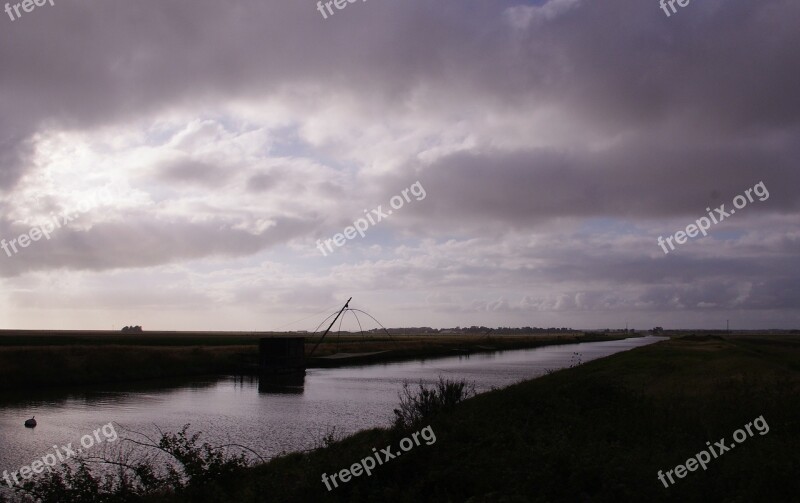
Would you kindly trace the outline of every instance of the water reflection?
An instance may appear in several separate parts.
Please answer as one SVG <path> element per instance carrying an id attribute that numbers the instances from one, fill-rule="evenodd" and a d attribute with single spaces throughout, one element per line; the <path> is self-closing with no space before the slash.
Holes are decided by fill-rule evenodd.
<path id="1" fill-rule="evenodd" d="M 258 393 L 264 393 L 289 394 L 303 394 L 305 381 L 306 370 L 284 374 L 261 374 L 258 378 Z"/>
<path id="2" fill-rule="evenodd" d="M 113 384 L 61 387 L 52 387 L 29 390 L 4 390 L 0 398 L 0 408 L 11 407 L 24 407 L 35 408 L 42 405 L 64 404 L 75 401 L 90 402 L 103 402 L 112 398 L 116 395 L 125 396 L 132 394 L 141 394 L 145 396 L 151 393 L 158 393 L 175 389 L 191 389 L 200 390 L 208 388 L 221 378 L 217 376 L 211 377 L 190 377 L 166 378 L 155 380 L 147 380 Z"/>

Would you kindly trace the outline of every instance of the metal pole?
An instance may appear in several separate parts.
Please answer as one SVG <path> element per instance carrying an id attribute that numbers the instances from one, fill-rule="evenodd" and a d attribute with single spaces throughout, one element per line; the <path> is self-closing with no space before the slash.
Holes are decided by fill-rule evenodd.
<path id="1" fill-rule="evenodd" d="M 344 311 L 348 307 L 349 303 L 352 299 L 352 297 L 350 297 L 343 307 L 339 312 L 325 331 L 320 339 L 317 343 L 312 349 L 308 356 L 310 358 L 332 327 L 338 318 Z"/>

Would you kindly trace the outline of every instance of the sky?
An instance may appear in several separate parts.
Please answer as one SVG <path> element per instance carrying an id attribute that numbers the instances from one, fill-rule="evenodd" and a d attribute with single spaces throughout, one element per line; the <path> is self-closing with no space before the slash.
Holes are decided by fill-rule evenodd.
<path id="1" fill-rule="evenodd" d="M 330 10 L 310 0 L 135 0 L 53 0 L 31 10 L 0 12 L 0 254 L 0 329 L 118 329 L 127 324 L 162 330 L 311 330 L 348 298 L 387 326 L 523 326 L 592 328 L 725 328 L 800 328 L 800 176 L 796 167 L 800 156 L 800 1 L 695 0 L 673 12 L 656 1 L 358 0 Z M 712 217 L 705 236 L 697 229 Z"/>

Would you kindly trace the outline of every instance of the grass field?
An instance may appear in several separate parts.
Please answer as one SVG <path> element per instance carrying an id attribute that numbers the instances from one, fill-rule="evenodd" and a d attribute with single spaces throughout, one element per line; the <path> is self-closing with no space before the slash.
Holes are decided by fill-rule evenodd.
<path id="1" fill-rule="evenodd" d="M 434 445 L 421 446 L 377 468 L 371 477 L 358 477 L 328 493 L 321 481 L 321 473 L 332 474 L 371 454 L 373 449 L 395 444 L 404 434 L 385 429 L 371 429 L 314 452 L 289 455 L 249 470 L 246 475 L 223 486 L 205 488 L 199 501 L 317 501 L 558 502 L 682 501 L 795 502 L 800 489 L 800 336 L 781 336 L 708 336 L 678 338 L 622 353 L 476 397 L 459 405 L 453 412 L 436 417 L 430 424 L 438 439 Z M 706 441 L 731 440 L 734 432 L 762 415 L 770 429 L 766 435 L 757 434 L 708 464 L 706 472 L 698 468 L 666 489 L 657 478 L 658 470 L 668 471 L 707 447 Z M 178 501 L 173 497 L 152 501 Z"/>
<path id="2" fill-rule="evenodd" d="M 0 330 L 0 347 L 67 346 L 73 345 L 94 346 L 120 345 L 129 347 L 138 346 L 256 346 L 260 337 L 288 335 L 280 333 L 236 332 L 181 332 L 169 331 L 145 332 L 133 334 L 116 331 L 80 331 Z"/>

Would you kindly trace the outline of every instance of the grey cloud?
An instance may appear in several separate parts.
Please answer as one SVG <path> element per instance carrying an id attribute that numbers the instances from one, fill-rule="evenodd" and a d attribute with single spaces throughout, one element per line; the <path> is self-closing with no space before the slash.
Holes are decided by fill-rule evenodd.
<path id="1" fill-rule="evenodd" d="M 27 272 L 46 269 L 65 268 L 81 270 L 100 270 L 145 267 L 212 256 L 246 256 L 268 247 L 307 233 L 311 224 L 307 221 L 288 217 L 276 219 L 275 225 L 258 234 L 254 234 L 234 228 L 234 222 L 218 219 L 199 222 L 192 222 L 182 219 L 167 221 L 142 214 L 129 214 L 126 222 L 111 222 L 99 223 L 84 231 L 71 228 L 57 229 L 49 240 L 42 238 L 9 257 L 4 252 L 0 258 L 0 276 L 13 276 Z M 30 227 L 6 226 L 1 235 L 7 239 L 29 232 Z"/>
<path id="2" fill-rule="evenodd" d="M 279 182 L 279 178 L 276 174 L 270 173 L 258 173 L 249 178 L 247 182 L 247 189 L 249 192 L 258 193 L 270 190 L 277 186 Z"/>
<path id="3" fill-rule="evenodd" d="M 234 169 L 216 165 L 209 163 L 190 160 L 183 160 L 167 163 L 157 168 L 157 177 L 162 181 L 173 183 L 182 183 L 197 184 L 209 187 L 218 187 L 223 183 L 231 179 L 235 174 Z"/>
<path id="4" fill-rule="evenodd" d="M 386 0 L 359 3 L 324 21 L 311 2 L 115 0 L 57 4 L 0 30 L 0 187 L 7 195 L 33 166 L 31 140 L 37 133 L 64 130 L 88 131 L 107 125 L 126 124 L 183 109 L 213 117 L 228 102 L 248 103 L 296 91 L 309 100 L 287 120 L 300 123 L 320 105 L 357 103 L 380 121 L 404 120 L 416 125 L 433 116 L 467 121 L 466 135 L 475 137 L 475 147 L 425 164 L 414 158 L 397 160 L 406 171 L 388 173 L 374 193 L 392 195 L 418 178 L 428 193 L 426 200 L 409 205 L 385 224 L 415 237 L 488 236 L 497 240 L 494 255 L 454 265 L 444 259 L 421 264 L 417 256 L 379 264 L 354 283 L 375 286 L 386 281 L 385 273 L 411 288 L 489 286 L 521 289 L 521 280 L 555 285 L 561 295 L 548 300 L 533 292 L 522 302 L 508 295 L 479 300 L 474 308 L 498 313 L 558 306 L 564 309 L 688 309 L 692 306 L 792 310 L 797 305 L 796 240 L 754 249 L 746 240 L 712 258 L 684 250 L 660 261 L 650 259 L 646 248 L 625 255 L 617 244 L 587 254 L 588 239 L 578 233 L 567 237 L 559 225 L 606 217 L 673 232 L 672 221 L 700 217 L 705 206 L 717 206 L 763 179 L 771 193 L 768 202 L 754 204 L 729 227 L 740 233 L 759 231 L 772 244 L 795 227 L 785 223 L 769 229 L 756 229 L 763 216 L 797 216 L 800 148 L 800 32 L 796 28 L 800 5 L 796 0 L 692 2 L 690 15 L 667 19 L 655 4 L 633 0 L 613 2 L 561 2 L 514 26 L 508 22 L 508 9 L 522 2 Z M 96 223 L 86 231 L 67 229 L 11 258 L 0 256 L 0 277 L 58 268 L 101 270 L 143 267 L 211 256 L 241 257 L 295 238 L 304 238 L 324 220 L 347 220 L 351 215 L 277 219 L 277 225 L 258 236 L 236 228 L 239 220 L 219 215 L 197 222 L 129 211 L 121 221 Z M 561 147 L 505 149 L 492 124 L 550 109 L 556 131 L 574 123 L 597 135 L 594 144 L 565 137 Z M 201 135 L 178 145 L 188 158 L 165 166 L 145 166 L 170 185 L 192 183 L 210 190 L 232 177 L 226 165 L 194 155 L 204 145 Z M 255 194 L 281 188 L 301 199 L 316 197 L 323 187 L 345 207 L 355 196 L 332 181 L 317 181 L 310 191 L 294 180 L 282 186 L 270 171 L 245 177 L 244 190 Z M 513 236 L 534 230 L 573 240 L 556 253 L 513 246 Z M 29 229 L 0 219 L 0 236 L 15 236 Z M 538 267 L 499 267 L 492 261 L 528 259 Z M 414 100 L 422 92 L 430 93 L 430 110 Z M 350 170 L 360 170 L 346 159 L 332 160 Z M 619 285 L 633 290 L 614 294 Z"/>
<path id="5" fill-rule="evenodd" d="M 632 0 L 622 0 L 611 5 L 587 1 L 546 23 L 532 26 L 521 33 L 505 23 L 505 8 L 516 4 L 444 1 L 434 3 L 411 0 L 401 5 L 389 2 L 361 5 L 323 21 L 312 4 L 243 0 L 223 5 L 209 0 L 190 2 L 123 1 L 64 4 L 26 19 L 24 30 L 16 25 L 0 34 L 0 58 L 5 66 L 0 87 L 16 96 L 13 115 L 25 115 L 32 126 L 47 118 L 69 127 L 80 127 L 147 114 L 167 104 L 206 103 L 225 96 L 257 95 L 272 92 L 287 84 L 314 83 L 323 75 L 327 86 L 368 96 L 383 96 L 387 107 L 422 83 L 445 87 L 456 83 L 511 106 L 520 96 L 534 96 L 590 116 L 600 124 L 615 124 L 619 129 L 688 113 L 698 123 L 719 127 L 773 128 L 797 125 L 800 109 L 797 72 L 782 71 L 797 65 L 796 48 L 800 34 L 784 20 L 797 18 L 800 8 L 794 1 L 758 2 L 731 0 L 723 10 L 693 4 L 693 19 L 668 19 L 650 5 Z"/>
<path id="6" fill-rule="evenodd" d="M 800 185 L 800 174 L 787 154 L 761 149 L 744 149 L 733 146 L 716 149 L 666 149 L 637 142 L 601 152 L 540 150 L 527 152 L 459 153 L 443 159 L 420 175 L 420 179 L 431 194 L 425 210 L 439 217 L 442 225 L 469 225 L 487 221 L 523 227 L 536 226 L 553 219 L 569 217 L 597 218 L 612 217 L 643 221 L 681 216 L 690 219 L 688 223 L 706 214 L 705 208 L 724 204 L 730 209 L 732 199 L 762 180 L 770 191 L 769 200 L 750 203 L 746 213 L 753 215 L 763 212 L 797 212 L 800 207 L 800 194 L 781 188 Z M 424 210 L 409 206 L 408 212 Z"/>
<path id="7" fill-rule="evenodd" d="M 0 117 L 0 190 L 14 186 L 25 172 L 32 155 L 32 147 L 30 141 L 15 132 L 5 135 L 2 134 L 12 128 L 11 125 L 5 123 L 2 117 Z"/>

